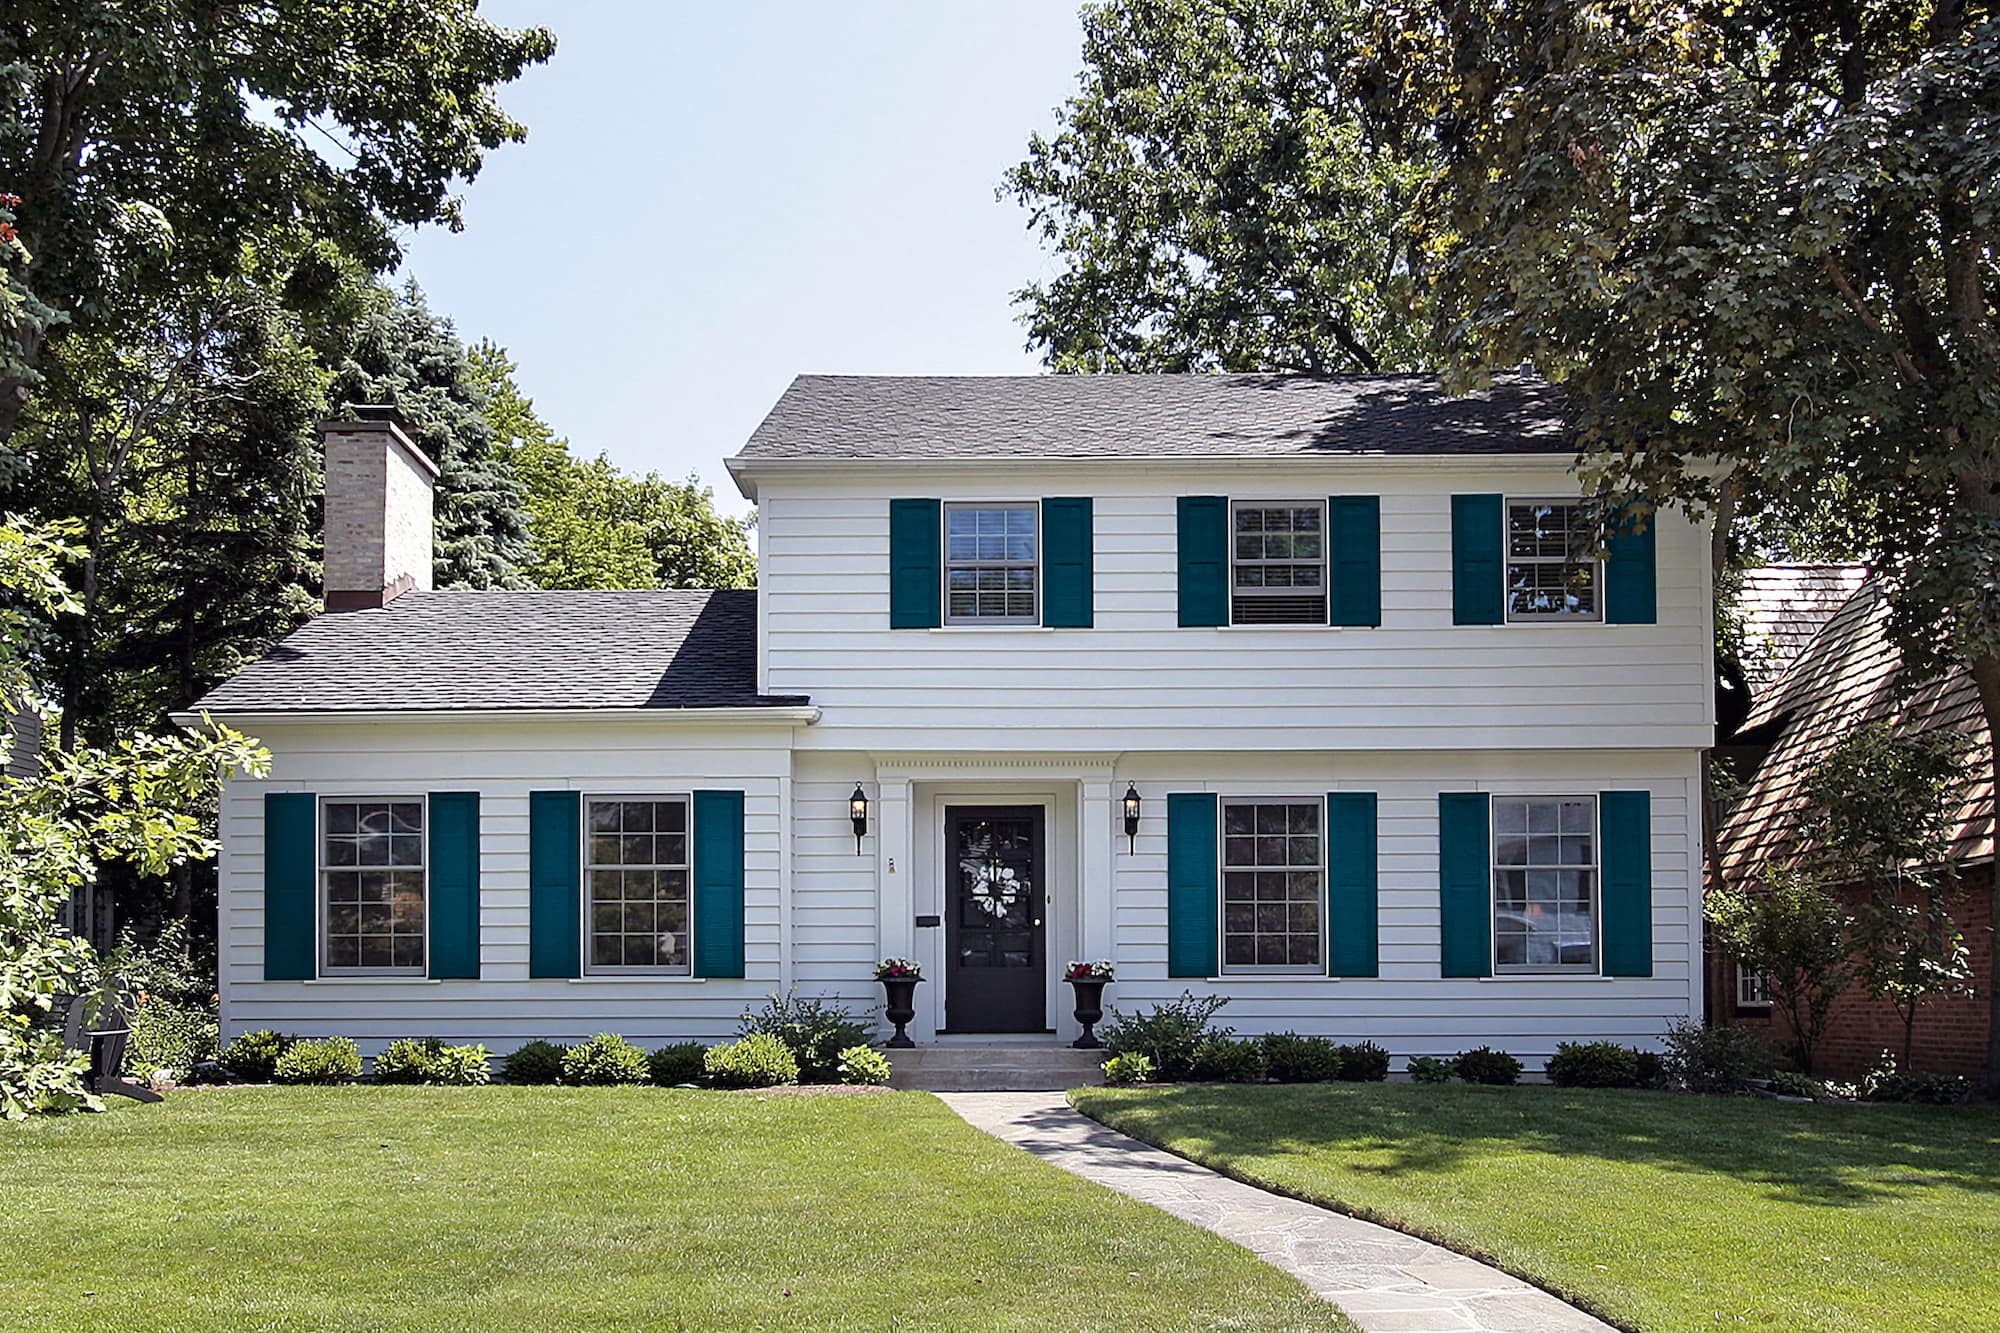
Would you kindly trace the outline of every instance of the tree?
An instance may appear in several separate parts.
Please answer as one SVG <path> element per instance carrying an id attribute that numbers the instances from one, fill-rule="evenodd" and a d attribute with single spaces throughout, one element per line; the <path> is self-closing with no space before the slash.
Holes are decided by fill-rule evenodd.
<path id="1" fill-rule="evenodd" d="M 1020 200 L 1065 267 L 1056 277 L 1019 292 L 1031 341 L 1057 371 L 1291 370 L 1313 372 L 1407 370 L 1428 363 L 1430 329 L 1410 314 L 1416 298 L 1410 204 L 1433 156 L 1422 138 L 1370 109 L 1380 98 L 1379 70 L 1357 52 L 1367 25 L 1361 0 L 1118 0 L 1085 6 L 1082 90 L 1061 109 L 1055 138 L 1032 137 L 1026 159 L 1007 174 L 1003 191 Z"/>
<path id="2" fill-rule="evenodd" d="M 0 1117 L 17 1120 L 27 1114 L 96 1104 L 81 1081 L 88 1059 L 65 1048 L 59 1035 L 40 1022 L 62 993 L 75 987 L 92 960 L 88 944 L 61 926 L 60 910 L 106 859 L 129 862 L 142 873 L 160 875 L 189 858 L 211 855 L 215 846 L 206 822 L 189 809 L 214 790 L 222 773 L 234 768 L 256 776 L 267 770 L 267 757 L 254 743 L 223 726 L 201 735 L 126 735 L 112 745 L 48 752 L 34 776 L 8 776 L 4 763 L 13 737 L 0 728 Z M 0 658 L 0 713 L 31 707 L 29 665 L 37 621 L 29 609 L 52 617 L 77 610 L 58 566 L 78 553 L 59 534 L 10 519 L 0 529 Z"/>
<path id="3" fill-rule="evenodd" d="M 1860 980 L 1872 997 L 1893 1004 L 1903 1022 L 1902 1069 L 1910 1071 L 1917 1014 L 1932 999 L 1970 992 L 1971 963 L 1951 907 L 1958 879 L 1951 857 L 1955 820 L 1968 781 L 1967 738 L 1954 730 L 1903 735 L 1879 722 L 1844 736 L 1807 774 L 1802 790 L 1808 813 L 1802 831 L 1810 843 L 1809 852 L 1840 882 L 1870 884 L 1855 939 L 1860 952 Z"/>
<path id="4" fill-rule="evenodd" d="M 1827 1029 L 1833 1003 L 1853 980 L 1848 939 L 1852 918 L 1809 872 L 1795 866 L 1767 865 L 1760 885 L 1748 891 L 1724 885 L 1708 891 L 1704 908 L 1717 942 L 1740 964 L 1764 976 L 1773 1003 L 1785 1017 L 1797 1045 L 1801 1071 L 1812 1074 L 1816 1050 Z"/>
<path id="5" fill-rule="evenodd" d="M 639 479 L 619 471 L 604 455 L 582 461 L 539 415 L 514 380 L 516 367 L 499 346 L 484 340 L 471 350 L 472 373 L 486 395 L 486 415 L 503 455 L 520 477 L 530 518 L 531 559 L 526 574 L 536 587 L 575 589 L 650 588 L 654 587 L 727 588 L 750 586 L 756 566 L 748 541 L 748 523 L 718 514 L 710 491 L 695 484 L 669 482 L 652 473 Z"/>
<path id="6" fill-rule="evenodd" d="M 394 265 L 396 228 L 432 222 L 460 225 L 453 186 L 476 175 L 486 152 L 525 135 L 498 105 L 494 91 L 551 55 L 555 39 L 544 29 L 510 32 L 478 17 L 474 0 L 301 0 L 281 5 L 186 5 L 167 0 L 14 0 L 0 23 L 0 187 L 21 198 L 10 219 L 29 258 L 8 265 L 0 292 L 0 445 L 10 439 L 37 375 L 45 340 L 69 327 L 90 330 L 118 308 L 107 294 L 129 284 L 132 268 L 170 250 L 179 280 L 228 273 L 242 244 L 287 227 L 377 273 Z"/>
<path id="7" fill-rule="evenodd" d="M 487 396 L 449 320 L 433 314 L 414 280 L 395 290 L 380 286 L 370 294 L 359 337 L 340 363 L 331 393 L 333 405 L 374 403 L 394 405 L 412 425 L 417 443 L 437 461 L 435 583 L 440 588 L 513 588 L 527 586 L 524 568 L 531 557 L 525 496 L 513 467 L 497 448 L 486 416 Z"/>

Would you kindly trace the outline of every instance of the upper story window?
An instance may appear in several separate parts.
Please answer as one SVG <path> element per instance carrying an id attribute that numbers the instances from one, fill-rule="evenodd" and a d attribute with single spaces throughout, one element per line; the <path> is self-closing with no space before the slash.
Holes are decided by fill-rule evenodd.
<path id="1" fill-rule="evenodd" d="M 1598 875 L 1595 798 L 1587 797 L 1493 799 L 1495 967 L 1500 973 L 1596 971 Z"/>
<path id="2" fill-rule="evenodd" d="M 946 624 L 973 625 L 1038 624 L 1039 506 L 1032 502 L 1012 504 L 948 504 L 944 507 L 945 535 Z"/>
<path id="3" fill-rule="evenodd" d="M 1223 801 L 1222 805 L 1223 968 L 1225 971 L 1323 972 L 1322 910 L 1324 887 L 1321 807 L 1318 801 Z"/>
<path id="4" fill-rule="evenodd" d="M 1325 505 L 1323 501 L 1288 502 L 1234 502 L 1231 506 L 1232 559 L 1231 622 L 1238 625 L 1327 623 Z"/>
<path id="5" fill-rule="evenodd" d="M 684 797 L 592 798 L 588 801 L 585 867 L 589 941 L 588 970 L 592 972 L 642 971 L 685 974 L 690 971 L 690 879 L 688 803 Z"/>
<path id="6" fill-rule="evenodd" d="M 1599 561 L 1588 552 L 1595 537 L 1593 517 L 1583 504 L 1571 501 L 1511 500 L 1507 507 L 1506 613 L 1508 621 L 1575 620 L 1601 620 Z"/>
<path id="7" fill-rule="evenodd" d="M 425 972 L 426 900 L 424 801 L 409 799 L 326 799 L 322 804 L 323 967 L 330 972 L 421 973 Z"/>

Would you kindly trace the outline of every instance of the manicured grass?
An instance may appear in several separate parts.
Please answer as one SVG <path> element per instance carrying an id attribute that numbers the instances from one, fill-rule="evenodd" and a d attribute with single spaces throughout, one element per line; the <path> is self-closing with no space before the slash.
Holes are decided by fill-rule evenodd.
<path id="1" fill-rule="evenodd" d="M 1796 1330 L 1989 1330 L 2000 1326 L 2000 1111 L 1990 1107 L 1817 1106 L 1654 1093 L 1411 1085 L 1085 1089 L 1071 1095 L 1078 1108 L 1118 1129 L 1251 1182 L 1384 1221 L 1487 1258 L 1645 1333 L 1738 1327 Z"/>
<path id="2" fill-rule="evenodd" d="M 969 1127 L 927 1094 L 813 1097 L 622 1089 L 355 1088 L 186 1091 L 159 1105 L 0 1127 L 0 1328 L 319 1329 L 1349 1329 L 1294 1281 L 1207 1233 L 1045 1165 Z"/>

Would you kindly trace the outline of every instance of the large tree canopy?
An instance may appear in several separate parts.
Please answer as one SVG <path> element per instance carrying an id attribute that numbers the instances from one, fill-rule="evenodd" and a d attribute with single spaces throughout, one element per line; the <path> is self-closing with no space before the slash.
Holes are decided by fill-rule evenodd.
<path id="1" fill-rule="evenodd" d="M 57 314 L 84 326 L 112 319 L 136 283 L 232 271 L 243 243 L 281 230 L 330 245 L 376 272 L 395 262 L 394 228 L 434 221 L 458 225 L 455 185 L 476 175 L 486 152 L 524 134 L 495 100 L 494 89 L 550 55 L 555 39 L 544 29 L 510 32 L 479 18 L 473 0 L 312 0 L 234 4 L 186 0 L 13 0 L 0 15 L 0 191 L 21 199 L 14 211 L 23 250 L 0 292 L 0 443 L 11 436 L 39 361 L 42 337 Z"/>
<path id="2" fill-rule="evenodd" d="M 1366 21 L 1360 0 L 1126 0 L 1086 7 L 1083 87 L 1061 110 L 1054 138 L 1033 137 L 1026 160 L 1007 174 L 1005 189 L 1023 203 L 1064 266 L 1056 276 L 1021 292 L 1031 342 L 1058 371 L 1295 370 L 1317 372 L 1403 370 L 1427 365 L 1429 328 L 1413 318 L 1411 201 L 1428 159 L 1421 140 L 1366 110 L 1379 98 L 1378 72 L 1355 52 L 1353 36 Z"/>

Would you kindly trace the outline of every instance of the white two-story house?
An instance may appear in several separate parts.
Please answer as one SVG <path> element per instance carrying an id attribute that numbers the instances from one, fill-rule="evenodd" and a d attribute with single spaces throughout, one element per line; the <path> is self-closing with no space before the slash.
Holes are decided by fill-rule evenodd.
<path id="1" fill-rule="evenodd" d="M 1705 533 L 1674 511 L 1622 529 L 1594 556 L 1555 391 L 1526 379 L 1455 399 L 1419 377 L 798 378 L 728 466 L 761 517 L 756 592 L 431 592 L 430 463 L 386 413 L 328 427 L 327 611 L 201 705 L 265 741 L 274 758 L 268 778 L 230 782 L 223 803 L 220 920 L 224 1036 L 259 1027 L 356 1037 L 367 1052 L 400 1035 L 515 1044 L 614 1030 L 642 1043 L 729 1037 L 742 1010 L 787 987 L 875 1010 L 874 963 L 895 954 L 924 965 L 912 1034 L 1076 1034 L 1060 969 L 1070 959 L 1112 960 L 1111 1003 L 1129 1010 L 1188 992 L 1229 996 L 1223 1019 L 1244 1033 L 1286 1029 L 1382 1043 L 1400 1060 L 1490 1043 L 1537 1065 L 1564 1039 L 1645 1043 L 1701 1008 L 1699 755 L 1713 735 L 1711 596 Z"/>

